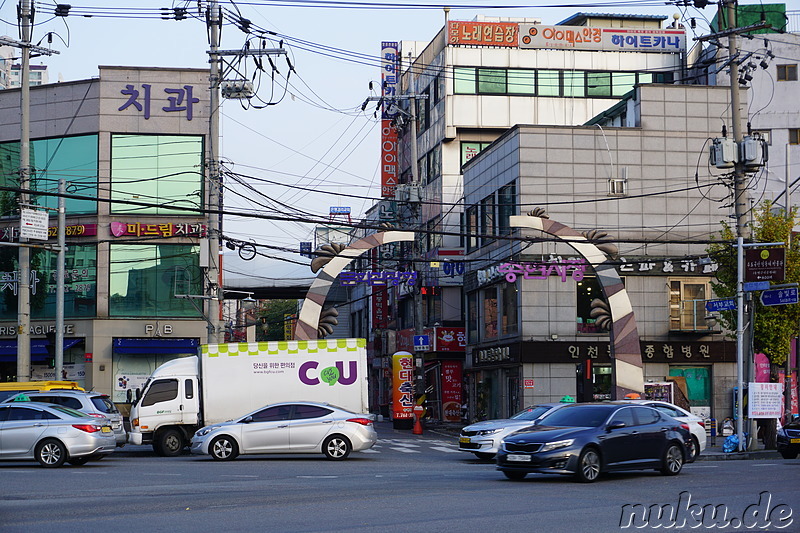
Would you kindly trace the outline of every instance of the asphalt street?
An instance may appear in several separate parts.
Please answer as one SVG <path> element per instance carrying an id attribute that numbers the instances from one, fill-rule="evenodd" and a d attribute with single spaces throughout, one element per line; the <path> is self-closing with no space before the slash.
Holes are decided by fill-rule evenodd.
<path id="1" fill-rule="evenodd" d="M 626 520 L 634 530 L 662 529 L 669 524 L 647 514 L 663 509 L 684 509 L 683 515 L 711 506 L 726 513 L 709 519 L 714 531 L 800 531 L 800 460 L 709 461 L 686 465 L 679 476 L 665 477 L 654 471 L 608 475 L 591 485 L 580 484 L 564 476 L 531 475 L 521 481 L 508 481 L 492 464 L 457 450 L 455 438 L 427 431 L 422 435 L 392 429 L 389 423 L 379 423 L 379 442 L 369 453 L 354 453 L 347 461 L 331 462 L 320 456 L 246 456 L 224 464 L 203 456 L 157 457 L 146 447 L 129 447 L 99 462 L 48 470 L 31 463 L 0 463 L 0 532 L 15 532 L 162 531 L 174 533 L 211 530 L 305 532 L 329 531 L 456 532 L 492 530 L 511 532 L 619 531 Z M 702 522 L 696 529 L 669 527 L 670 531 L 706 530 Z"/>

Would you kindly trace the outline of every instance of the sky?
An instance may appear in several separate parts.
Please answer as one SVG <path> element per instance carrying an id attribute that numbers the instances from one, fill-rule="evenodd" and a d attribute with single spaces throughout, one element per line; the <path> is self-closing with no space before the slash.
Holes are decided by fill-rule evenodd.
<path id="1" fill-rule="evenodd" d="M 379 122 L 373 116 L 374 105 L 361 113 L 361 104 L 376 91 L 370 91 L 370 81 L 379 87 L 380 71 L 378 61 L 381 41 L 430 41 L 445 23 L 441 4 L 429 0 L 401 3 L 384 0 L 325 3 L 314 0 L 253 0 L 234 3 L 219 0 L 225 14 L 238 12 L 256 28 L 277 33 L 266 47 L 278 48 L 282 39 L 287 55 L 272 59 L 280 73 L 275 84 L 264 74 L 257 93 L 262 102 L 245 109 L 237 100 L 224 100 L 221 117 L 221 158 L 226 168 L 242 176 L 243 185 L 228 182 L 234 191 L 226 192 L 225 209 L 277 210 L 304 218 L 328 218 L 329 206 L 350 206 L 355 221 L 379 198 Z M 197 17 L 198 3 L 143 0 L 127 1 L 70 0 L 72 8 L 68 17 L 53 17 L 55 2 L 37 2 L 32 41 L 60 53 L 32 59 L 32 64 L 47 64 L 50 82 L 97 78 L 99 65 L 207 68 L 209 48 L 204 20 Z M 664 15 L 671 23 L 673 14 L 688 10 L 653 0 L 610 1 L 559 8 L 547 2 L 459 0 L 451 6 L 450 20 L 471 20 L 477 15 L 540 18 L 543 24 L 555 24 L 578 12 Z M 228 237 L 297 251 L 300 241 L 313 241 L 313 225 L 289 221 L 265 221 L 233 216 L 224 218 L 223 232 Z M 264 248 L 259 251 L 273 257 L 260 261 L 262 267 L 241 270 L 258 273 L 266 284 L 269 278 L 312 279 L 307 260 L 296 253 Z M 16 22 L 17 1 L 0 0 L 0 34 L 16 39 L 20 37 Z M 249 37 L 226 18 L 221 35 L 221 50 L 240 49 Z M 164 7 L 187 7 L 185 20 L 163 20 L 154 11 Z M 691 17 L 713 16 L 714 5 L 701 12 L 689 7 Z M 294 68 L 287 85 L 282 77 L 288 73 L 287 56 Z M 253 74 L 253 61 L 249 61 L 246 73 Z M 517 8 L 490 9 L 491 5 Z M 235 270 L 230 275 L 246 274 Z"/>

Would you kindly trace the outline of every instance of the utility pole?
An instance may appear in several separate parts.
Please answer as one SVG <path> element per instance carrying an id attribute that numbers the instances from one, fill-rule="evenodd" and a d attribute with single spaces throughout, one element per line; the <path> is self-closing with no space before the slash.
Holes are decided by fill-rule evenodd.
<path id="1" fill-rule="evenodd" d="M 29 195 L 26 191 L 30 185 L 30 88 L 29 71 L 32 16 L 30 0 L 21 0 L 19 13 L 22 43 L 21 48 L 21 60 L 20 123 L 21 122 L 19 184 L 21 191 L 19 201 L 20 210 L 27 208 L 30 201 Z M 30 248 L 21 245 L 18 256 L 18 319 L 17 342 L 17 381 L 30 381 L 31 375 L 30 352 Z M 20 243 L 24 245 L 24 239 L 20 236 Z"/>
<path id="2" fill-rule="evenodd" d="M 210 158 L 208 172 L 209 199 L 208 268 L 207 272 L 210 297 L 208 301 L 208 329 L 207 342 L 211 344 L 220 342 L 220 319 L 223 296 L 221 278 L 222 271 L 221 263 L 221 175 L 219 171 L 219 141 L 220 83 L 220 59 L 218 54 L 221 22 L 221 14 L 217 0 L 211 0 L 209 4 L 209 29 L 210 59 L 209 132 Z"/>

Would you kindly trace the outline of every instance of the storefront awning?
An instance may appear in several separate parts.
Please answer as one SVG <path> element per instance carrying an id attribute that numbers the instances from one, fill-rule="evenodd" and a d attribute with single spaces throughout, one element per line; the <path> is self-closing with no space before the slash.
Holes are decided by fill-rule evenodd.
<path id="1" fill-rule="evenodd" d="M 114 338 L 113 343 L 113 352 L 117 354 L 144 355 L 179 354 L 196 354 L 200 343 L 199 339 L 195 338 Z"/>
<path id="2" fill-rule="evenodd" d="M 48 357 L 47 347 L 51 344 L 47 339 L 31 339 L 31 362 L 45 362 Z M 0 340 L 0 362 L 9 362 L 16 361 L 17 357 L 17 339 L 12 340 Z M 74 346 L 84 341 L 84 338 L 65 338 L 63 342 L 65 351 Z"/>

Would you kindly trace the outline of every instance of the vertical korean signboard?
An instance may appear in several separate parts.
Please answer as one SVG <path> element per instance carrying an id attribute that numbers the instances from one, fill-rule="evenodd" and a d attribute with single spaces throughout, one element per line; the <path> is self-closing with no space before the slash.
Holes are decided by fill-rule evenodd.
<path id="1" fill-rule="evenodd" d="M 414 363 L 412 354 L 408 352 L 397 352 L 393 355 L 392 404 L 392 416 L 394 420 L 405 419 L 412 419 L 414 403 L 413 392 Z"/>
<path id="2" fill-rule="evenodd" d="M 381 112 L 381 197 L 394 197 L 398 182 L 398 151 L 397 146 L 398 138 L 396 129 L 392 126 L 392 120 L 398 111 L 394 101 L 399 80 L 398 75 L 399 63 L 398 42 L 382 42 L 381 56 L 382 60 L 382 95 L 384 99 Z"/>
<path id="3" fill-rule="evenodd" d="M 388 328 L 389 322 L 389 295 L 387 286 L 371 286 L 371 299 L 372 321 L 371 328 L 372 330 Z M 372 260 L 372 268 L 377 270 L 379 265 L 378 260 L 378 249 L 371 250 Z"/>
<path id="4" fill-rule="evenodd" d="M 461 361 L 455 360 L 450 361 L 442 361 L 441 366 L 441 391 L 443 415 L 443 421 L 450 422 L 461 422 L 462 390 L 462 365 Z"/>

